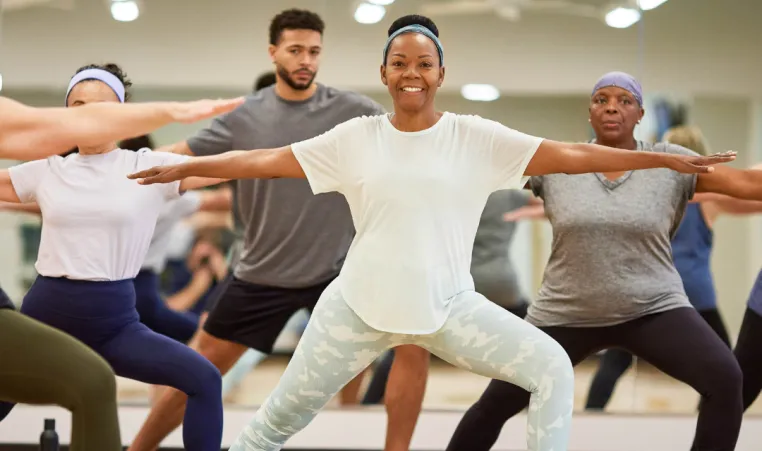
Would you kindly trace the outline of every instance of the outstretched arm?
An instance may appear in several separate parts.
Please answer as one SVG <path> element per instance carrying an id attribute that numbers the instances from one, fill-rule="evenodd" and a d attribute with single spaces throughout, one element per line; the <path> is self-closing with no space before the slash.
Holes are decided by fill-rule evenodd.
<path id="1" fill-rule="evenodd" d="M 710 203 L 716 206 L 717 210 L 722 213 L 736 215 L 755 214 L 762 213 L 762 201 L 738 199 L 727 195 L 710 192 L 702 192 L 694 195 L 690 203 Z"/>
<path id="2" fill-rule="evenodd" d="M 696 186 L 696 191 L 700 193 L 714 193 L 727 195 L 738 199 L 762 201 L 762 170 L 756 169 L 738 169 L 727 166 L 718 166 L 714 172 L 710 174 L 699 174 Z"/>
<path id="3" fill-rule="evenodd" d="M 34 160 L 61 153 L 79 145 L 96 145 L 110 141 L 116 141 L 148 133 L 165 125 L 175 122 L 190 123 L 231 111 L 243 103 L 243 98 L 224 100 L 204 100 L 192 102 L 158 102 L 125 104 L 113 103 L 95 103 L 73 108 L 34 108 L 0 96 L 0 158 L 23 160 Z"/>
<path id="4" fill-rule="evenodd" d="M 516 222 L 523 220 L 545 219 L 547 218 L 543 204 L 536 204 L 534 205 L 527 205 L 506 213 L 502 217 L 505 222 Z"/>
<path id="5" fill-rule="evenodd" d="M 36 215 L 40 215 L 41 211 L 39 206 L 36 202 L 26 203 L 17 203 L 0 201 L 0 212 L 4 211 L 11 212 L 26 213 Z"/>
<path id="6" fill-rule="evenodd" d="M 202 177 L 188 177 L 181 181 L 179 190 L 182 192 L 196 190 L 203 188 L 220 184 L 229 181 L 229 179 L 212 178 Z"/>
<path id="7" fill-rule="evenodd" d="M 232 191 L 229 186 L 224 186 L 217 189 L 200 192 L 201 198 L 201 202 L 199 207 L 199 211 L 212 212 L 229 212 L 232 208 L 233 198 Z"/>
<path id="8" fill-rule="evenodd" d="M 557 173 L 578 174 L 594 172 L 617 172 L 642 169 L 667 168 L 684 173 L 710 173 L 715 169 L 712 165 L 733 161 L 735 157 L 735 152 L 728 152 L 705 157 L 655 152 L 640 152 L 610 148 L 598 145 L 585 143 L 565 143 L 548 140 L 543 140 L 525 170 L 524 175 L 531 176 L 537 176 Z"/>
<path id="9" fill-rule="evenodd" d="M 191 177 L 200 177 L 229 180 L 234 179 L 259 178 L 305 178 L 305 173 L 294 155 L 290 145 L 282 148 L 245 151 L 232 151 L 213 156 L 193 157 L 183 164 L 157 167 L 138 172 L 127 177 L 131 179 L 137 179 L 140 184 L 166 183 Z"/>

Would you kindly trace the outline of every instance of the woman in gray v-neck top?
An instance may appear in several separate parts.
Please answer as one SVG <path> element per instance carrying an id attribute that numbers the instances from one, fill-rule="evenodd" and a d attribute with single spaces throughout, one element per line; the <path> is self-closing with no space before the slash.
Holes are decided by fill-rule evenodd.
<path id="1" fill-rule="evenodd" d="M 539 293 L 529 309 L 527 320 L 547 333 L 563 346 L 574 365 L 601 349 L 622 348 L 649 362 L 664 372 L 689 385 L 703 396 L 693 450 L 732 451 L 736 445 L 742 418 L 741 371 L 731 351 L 688 302 L 681 279 L 672 261 L 670 240 L 679 225 L 687 203 L 696 191 L 715 192 L 740 198 L 762 200 L 762 171 L 715 167 L 715 172 L 696 176 L 660 169 L 611 174 L 553 175 L 531 178 L 530 187 L 544 202 L 546 214 L 553 228 L 552 250 Z M 590 106 L 590 121 L 599 144 L 636 151 L 695 154 L 683 147 L 662 143 L 654 145 L 638 142 L 634 137 L 634 129 L 644 115 L 641 86 L 631 75 L 616 72 L 603 75 L 593 90 Z M 528 405 L 529 394 L 517 386 L 493 380 L 479 400 L 462 419 L 448 447 L 448 451 L 487 451 L 495 442 L 504 423 Z"/>

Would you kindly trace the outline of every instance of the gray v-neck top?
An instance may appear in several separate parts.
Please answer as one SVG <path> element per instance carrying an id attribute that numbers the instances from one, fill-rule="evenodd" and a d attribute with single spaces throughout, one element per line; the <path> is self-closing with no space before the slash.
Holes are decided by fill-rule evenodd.
<path id="1" fill-rule="evenodd" d="M 551 253 L 537 298 L 530 308 L 527 321 L 539 326 L 603 327 L 618 324 L 650 314 L 690 305 L 680 277 L 673 264 L 670 240 L 680 224 L 686 205 L 695 192 L 696 175 L 681 174 L 668 169 L 652 169 L 628 172 L 616 180 L 610 181 L 601 173 L 575 175 L 557 174 L 531 178 L 530 183 L 533 192 L 544 200 L 546 213 L 553 229 Z M 639 143 L 639 151 L 648 151 L 695 155 L 692 151 L 679 146 L 663 143 L 654 145 Z"/>

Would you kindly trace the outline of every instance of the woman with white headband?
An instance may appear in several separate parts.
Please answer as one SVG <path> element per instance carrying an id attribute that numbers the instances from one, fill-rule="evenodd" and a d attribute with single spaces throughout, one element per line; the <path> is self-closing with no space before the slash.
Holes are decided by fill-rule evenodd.
<path id="1" fill-rule="evenodd" d="M 117 415 L 116 384 L 113 371 L 106 361 L 89 348 L 71 336 L 17 312 L 8 296 L 0 288 L 0 400 L 32 404 L 58 405 L 72 411 L 72 423 L 69 447 L 70 451 L 121 451 L 122 445 Z M 33 108 L 5 97 L 0 97 L 0 158 L 29 161 L 64 152 L 78 145 L 91 145 L 106 141 L 114 141 L 149 132 L 173 122 L 193 122 L 233 110 L 242 103 L 243 99 L 205 100 L 190 102 L 156 102 L 135 104 L 105 103 L 92 104 L 77 108 Z M 7 186 L 7 171 L 0 175 L 0 186 Z M 0 413 L 1 421 L 6 413 Z"/>
<path id="2" fill-rule="evenodd" d="M 687 204 L 697 192 L 716 193 L 746 200 L 762 200 L 762 171 L 734 169 L 728 166 L 717 166 L 713 172 L 687 175 L 661 170 L 628 172 L 608 170 L 593 174 L 531 176 L 529 186 L 544 202 L 544 208 L 553 230 L 552 250 L 538 295 L 530 306 L 526 320 L 551 336 L 562 346 L 575 365 L 601 349 L 621 348 L 648 362 L 665 373 L 691 386 L 702 397 L 692 451 L 731 451 L 735 449 L 742 420 L 742 375 L 733 353 L 690 303 L 680 275 L 673 262 L 671 240 L 681 223 Z M 636 140 L 633 132 L 644 114 L 642 88 L 633 76 L 614 71 L 600 78 L 592 90 L 588 117 L 596 136 L 595 142 L 620 149 L 634 155 L 698 155 L 683 147 L 668 143 L 650 144 Z M 495 379 L 463 417 L 448 447 L 447 451 L 488 451 L 496 441 L 505 422 L 528 406 L 530 399 L 521 387 Z"/>
<path id="3" fill-rule="evenodd" d="M 156 153 L 146 149 L 136 152 L 120 149 L 114 141 L 79 147 L 79 152 L 65 157 L 56 156 L 15 166 L 0 172 L 0 200 L 11 202 L 38 202 L 42 216 L 42 231 L 36 270 L 39 275 L 25 297 L 21 309 L 22 313 L 73 336 L 91 348 L 109 363 L 117 375 L 152 384 L 170 386 L 188 394 L 184 433 L 185 449 L 196 451 L 218 451 L 221 443 L 222 426 L 221 378 L 218 370 L 204 358 L 186 346 L 152 331 L 140 322 L 135 307 L 135 293 L 133 281 L 144 260 L 158 216 L 166 202 L 179 196 L 193 181 L 148 187 L 138 185 L 125 178 L 129 173 L 158 164 L 184 162 L 188 157 L 167 153 Z M 126 102 L 130 84 L 118 66 L 110 64 L 103 66 L 86 66 L 78 70 L 70 82 L 65 101 L 67 107 L 74 108 L 101 102 Z M 216 183 L 220 180 L 195 180 L 196 186 Z M 7 411 L 11 406 L 6 404 L 2 410 Z"/>
<path id="4" fill-rule="evenodd" d="M 686 172 L 712 171 L 702 165 L 731 160 L 734 156 L 704 157 L 627 152 L 588 144 L 566 144 L 533 137 L 480 117 L 437 112 L 433 100 L 444 79 L 443 51 L 434 22 L 422 16 L 404 16 L 391 25 L 379 72 L 394 102 L 394 114 L 353 119 L 316 138 L 276 149 L 230 152 L 218 156 L 193 158 L 187 163 L 139 171 L 131 176 L 144 184 L 171 183 L 196 174 L 227 178 L 307 178 L 314 193 L 341 192 L 349 203 L 357 232 L 339 277 L 325 289 L 292 358 L 277 387 L 233 445 L 231 451 L 278 450 L 294 434 L 305 427 L 334 394 L 387 349 L 404 344 L 420 345 L 458 367 L 517 384 L 531 394 L 527 436 L 530 451 L 566 451 L 574 394 L 574 375 L 569 359 L 557 343 L 542 332 L 476 293 L 470 269 L 473 242 L 481 213 L 492 191 L 523 187 L 524 176 L 561 172 L 576 173 L 669 167 Z"/>

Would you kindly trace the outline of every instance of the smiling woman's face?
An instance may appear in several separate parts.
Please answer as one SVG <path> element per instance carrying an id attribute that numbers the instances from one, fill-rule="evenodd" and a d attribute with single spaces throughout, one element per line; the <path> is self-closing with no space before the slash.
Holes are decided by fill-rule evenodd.
<path id="1" fill-rule="evenodd" d="M 405 111 L 416 112 L 433 103 L 436 92 L 444 80 L 444 68 L 440 66 L 439 55 L 435 43 L 423 34 L 412 32 L 399 35 L 392 42 L 387 53 L 387 60 L 381 67 L 381 77 L 394 101 L 395 107 Z"/>

